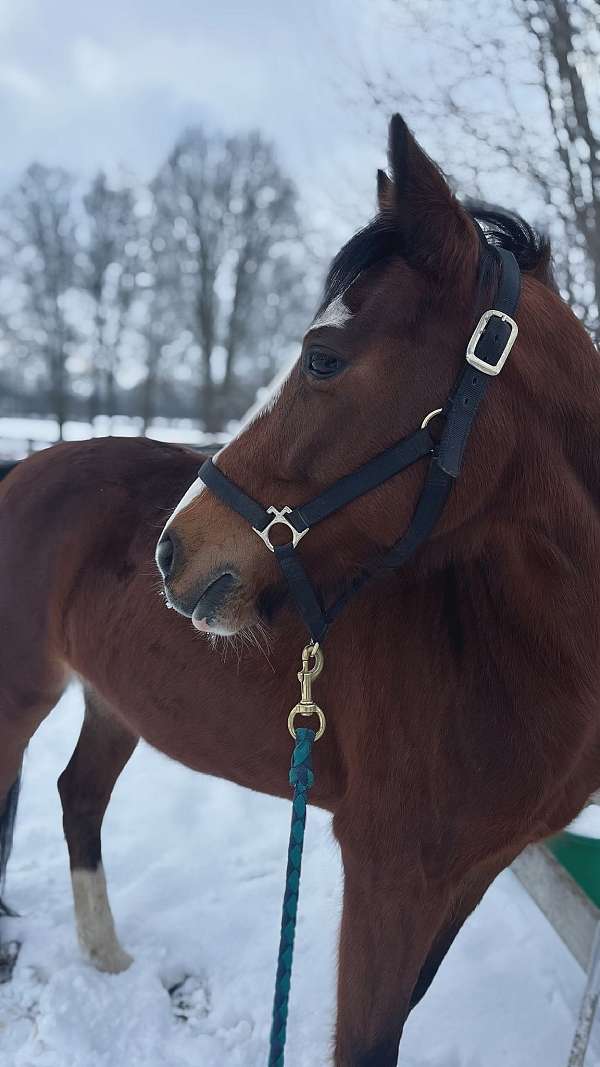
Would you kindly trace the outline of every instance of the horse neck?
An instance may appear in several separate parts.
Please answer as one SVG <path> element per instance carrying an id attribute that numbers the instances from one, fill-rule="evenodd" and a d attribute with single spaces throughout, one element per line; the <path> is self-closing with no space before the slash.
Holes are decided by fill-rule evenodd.
<path id="1" fill-rule="evenodd" d="M 600 580 L 596 577 L 600 538 L 600 524 L 587 490 L 572 478 L 569 491 L 560 496 L 548 486 L 548 510 L 535 516 L 524 506 L 519 522 L 516 512 L 495 524 L 493 533 L 468 556 L 457 549 L 448 557 L 448 545 L 434 547 L 415 568 L 392 576 L 363 593 L 332 629 L 326 658 L 343 666 L 335 675 L 335 699 L 358 700 L 370 705 L 381 719 L 392 707 L 408 730 L 411 720 L 418 729 L 453 729 L 457 717 L 479 724 L 495 716 L 519 716 L 526 711 L 534 731 L 540 715 L 562 710 L 563 719 L 586 714 L 591 693 L 600 686 L 598 652 L 600 641 Z M 550 481 L 569 481 L 558 468 Z"/>

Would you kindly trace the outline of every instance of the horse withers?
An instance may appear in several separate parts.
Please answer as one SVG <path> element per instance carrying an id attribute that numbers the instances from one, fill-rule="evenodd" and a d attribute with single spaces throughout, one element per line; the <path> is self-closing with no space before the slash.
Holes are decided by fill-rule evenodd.
<path id="1" fill-rule="evenodd" d="M 366 585 L 330 629 L 316 695 L 329 724 L 314 753 L 316 780 L 312 801 L 333 812 L 345 873 L 334 1064 L 338 1067 L 393 1067 L 405 1019 L 428 987 L 456 934 L 497 873 L 527 844 L 569 823 L 600 784 L 600 673 L 599 474 L 600 400 L 596 350 L 552 284 L 547 248 L 522 221 L 504 213 L 460 206 L 440 173 L 397 117 L 390 132 L 391 176 L 379 173 L 379 214 L 335 257 L 320 310 L 305 337 L 301 354 L 272 400 L 216 459 L 218 469 L 262 505 L 295 508 L 419 427 L 427 414 L 445 407 L 475 325 L 499 288 L 496 259 L 482 243 L 473 217 L 477 215 L 492 242 L 514 252 L 522 275 L 517 344 L 479 409 L 465 452 L 462 473 L 431 536 L 404 567 Z M 296 673 L 305 633 L 272 554 L 246 521 L 195 478 L 199 459 L 186 450 L 146 441 L 109 440 L 59 446 L 34 456 L 9 475 L 0 488 L 0 642 L 0 803 L 4 808 L 3 856 L 8 856 L 10 817 L 23 749 L 74 673 L 83 680 L 87 709 L 77 749 L 59 782 L 80 942 L 97 967 L 116 972 L 129 962 L 112 924 L 101 860 L 100 826 L 114 783 L 140 737 L 189 766 L 273 794 L 289 796 L 287 714 L 297 699 Z M 428 469 L 425 461 L 412 466 L 327 518 L 298 543 L 299 558 L 324 604 L 379 561 L 410 523 Z M 234 671 L 214 648 L 220 640 L 245 643 Z M 165 611 L 152 555 L 165 523 L 158 556 L 174 611 Z M 254 642 L 267 628 L 270 665 Z M 289 536 L 282 525 L 272 531 L 273 544 Z M 443 432 L 443 417 L 431 423 L 433 439 Z"/>

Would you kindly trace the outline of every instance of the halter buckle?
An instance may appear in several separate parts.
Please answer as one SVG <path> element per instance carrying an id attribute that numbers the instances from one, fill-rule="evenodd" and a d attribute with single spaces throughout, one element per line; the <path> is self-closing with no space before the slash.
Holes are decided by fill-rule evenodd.
<path id="1" fill-rule="evenodd" d="M 494 376 L 500 373 L 516 340 L 518 333 L 518 326 L 514 319 L 504 312 L 494 309 L 490 309 L 483 314 L 468 343 L 466 354 L 467 362 L 487 375 Z M 493 317 L 497 317 L 504 323 L 508 324 L 511 329 L 503 350 L 496 363 L 489 363 L 476 355 L 476 348 L 489 322 Z"/>
<path id="2" fill-rule="evenodd" d="M 286 526 L 292 532 L 292 547 L 295 548 L 304 535 L 308 532 L 309 527 L 299 533 L 286 516 L 291 513 L 292 509 L 288 506 L 279 509 L 273 506 L 266 509 L 268 514 L 273 514 L 273 518 L 262 530 L 252 527 L 271 552 L 275 552 L 275 547 L 270 541 L 269 533 L 272 527 L 279 524 Z"/>

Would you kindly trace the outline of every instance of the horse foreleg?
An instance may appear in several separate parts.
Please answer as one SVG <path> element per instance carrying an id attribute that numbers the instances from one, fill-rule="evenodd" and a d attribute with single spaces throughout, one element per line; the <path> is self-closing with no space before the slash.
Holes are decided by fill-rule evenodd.
<path id="1" fill-rule="evenodd" d="M 399 855 L 397 842 L 373 846 L 373 838 L 351 843 L 341 840 L 345 877 L 340 945 L 338 989 L 338 1013 L 334 1067 L 396 1067 L 400 1040 L 415 987 L 449 903 L 447 890 L 428 880 L 416 854 Z"/>
<path id="2" fill-rule="evenodd" d="M 138 738 L 116 719 L 111 711 L 95 692 L 85 689 L 85 716 L 80 736 L 71 760 L 57 782 L 63 809 L 63 822 L 69 853 L 77 932 L 81 948 L 99 970 L 115 973 L 125 970 L 133 960 L 119 944 L 109 903 L 101 853 L 101 825 L 115 782 L 135 749 Z"/>
<path id="3" fill-rule="evenodd" d="M 0 890 L 2 886 L 6 866 L 10 853 L 19 792 L 20 776 L 20 761 L 8 772 L 7 779 L 14 778 L 13 783 L 8 790 L 2 789 L 0 793 Z M 0 941 L 0 984 L 10 980 L 20 949 L 20 942 L 14 940 Z M 0 898 L 0 917 L 14 917 L 16 913 Z"/>
<path id="4" fill-rule="evenodd" d="M 8 659 L 0 665 L 0 675 L 2 682 L 0 697 L 0 891 L 2 890 L 7 865 L 10 855 L 19 793 L 20 773 L 24 751 L 32 735 L 58 699 L 66 681 L 64 672 L 59 668 L 46 667 L 45 671 L 35 663 L 28 666 L 27 683 L 23 682 L 13 665 L 22 663 L 15 654 L 14 661 Z M 10 980 L 21 943 L 13 940 L 3 942 L 0 938 L 0 983 Z M 15 912 L 0 898 L 0 916 L 14 916 Z"/>

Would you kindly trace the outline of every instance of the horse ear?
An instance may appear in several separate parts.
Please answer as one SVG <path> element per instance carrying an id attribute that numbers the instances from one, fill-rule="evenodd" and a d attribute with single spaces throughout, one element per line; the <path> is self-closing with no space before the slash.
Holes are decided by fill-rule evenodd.
<path id="1" fill-rule="evenodd" d="M 385 171 L 378 168 L 377 175 L 377 198 L 379 210 L 381 214 L 393 212 L 395 204 L 395 195 L 394 184 Z"/>
<path id="2" fill-rule="evenodd" d="M 476 263 L 479 252 L 479 240 L 472 222 L 452 192 L 446 179 L 439 168 L 420 146 L 400 115 L 396 113 L 391 119 L 389 131 L 389 159 L 392 181 L 385 175 L 386 182 L 378 181 L 380 209 L 392 217 L 401 233 L 407 259 L 416 266 L 437 275 L 453 273 L 473 256 Z"/>

